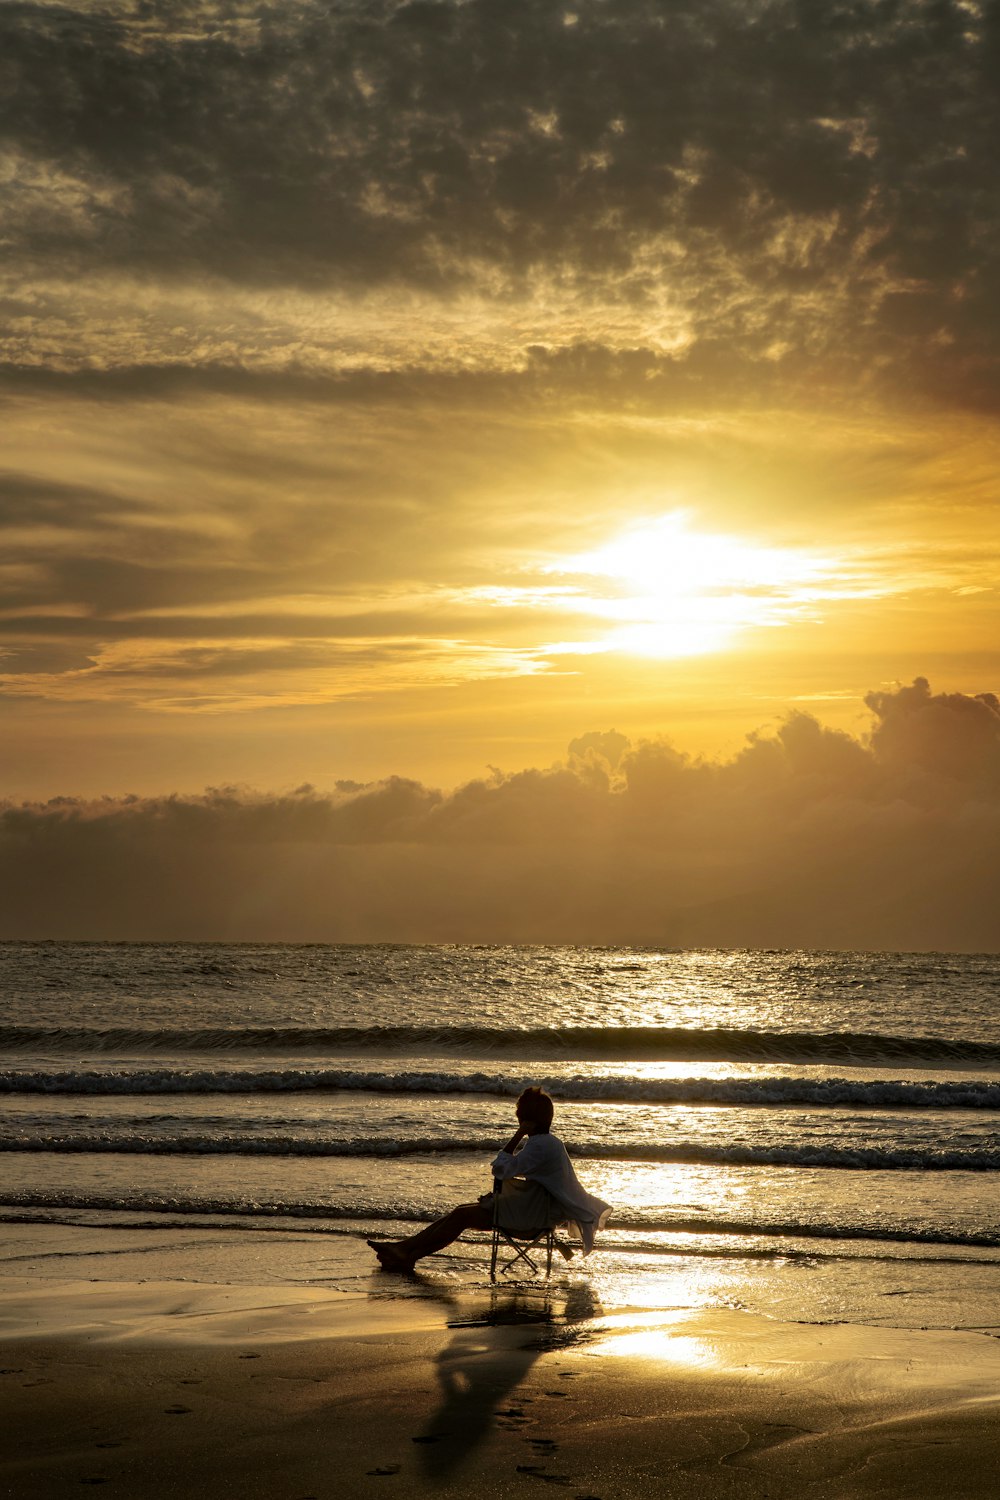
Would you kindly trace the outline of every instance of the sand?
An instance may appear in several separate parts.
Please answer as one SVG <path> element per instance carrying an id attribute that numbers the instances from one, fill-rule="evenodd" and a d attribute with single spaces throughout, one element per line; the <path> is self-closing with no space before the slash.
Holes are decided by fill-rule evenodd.
<path id="1" fill-rule="evenodd" d="M 0 1397 L 3 1414 L 0 1495 L 36 1500 L 99 1489 L 108 1496 L 320 1500 L 357 1496 L 529 1497 L 549 1490 L 575 1497 L 748 1497 L 787 1500 L 954 1496 L 959 1500 L 994 1500 L 1000 1490 L 1000 1339 L 988 1333 L 792 1323 L 716 1306 L 639 1306 L 607 1312 L 595 1304 L 581 1272 L 545 1288 L 471 1289 L 432 1271 L 408 1284 L 370 1267 L 360 1242 L 340 1245 L 336 1287 L 247 1281 L 238 1274 L 261 1264 L 232 1249 L 232 1281 L 191 1279 L 191 1266 L 207 1259 L 194 1237 L 186 1253 L 141 1251 L 156 1273 L 172 1265 L 188 1277 L 113 1280 L 76 1276 L 74 1232 L 52 1228 L 64 1249 L 28 1266 L 11 1255 L 0 1281 Z M 50 1233 L 25 1230 L 33 1249 Z"/>

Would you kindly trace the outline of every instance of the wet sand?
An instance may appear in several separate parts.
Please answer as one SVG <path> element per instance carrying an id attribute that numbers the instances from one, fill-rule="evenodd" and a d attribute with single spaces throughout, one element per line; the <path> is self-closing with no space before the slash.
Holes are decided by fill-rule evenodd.
<path id="1" fill-rule="evenodd" d="M 33 1500 L 99 1490 L 109 1496 L 321 1500 L 355 1496 L 527 1497 L 548 1491 L 591 1500 L 644 1496 L 786 1500 L 922 1497 L 995 1500 L 1000 1472 L 1000 1339 L 983 1333 L 788 1323 L 718 1307 L 632 1307 L 608 1313 L 590 1304 L 585 1277 L 536 1290 L 469 1291 L 433 1274 L 411 1285 L 369 1269 L 359 1246 L 350 1248 L 359 1277 L 338 1288 L 162 1279 L 123 1281 L 75 1279 L 68 1251 L 59 1277 L 10 1265 L 0 1284 L 0 1399 L 4 1416 L 0 1495 Z"/>

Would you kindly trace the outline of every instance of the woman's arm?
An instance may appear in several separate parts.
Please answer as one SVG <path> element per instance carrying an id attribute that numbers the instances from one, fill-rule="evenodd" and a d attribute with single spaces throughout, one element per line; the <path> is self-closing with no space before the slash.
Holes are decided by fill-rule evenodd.
<path id="1" fill-rule="evenodd" d="M 514 1157 L 514 1152 L 516 1148 L 527 1133 L 524 1127 L 519 1124 L 517 1129 L 506 1146 L 502 1148 L 490 1166 L 495 1180 L 504 1180 L 519 1173 L 519 1168 Z"/>
<path id="2" fill-rule="evenodd" d="M 541 1169 L 544 1173 L 548 1164 L 546 1148 L 543 1143 L 546 1136 L 528 1136 L 525 1143 L 517 1154 L 505 1149 L 498 1154 L 491 1167 L 494 1176 L 503 1180 L 512 1176 L 531 1177 Z"/>
<path id="3" fill-rule="evenodd" d="M 500 1151 L 504 1154 L 513 1154 L 521 1140 L 525 1138 L 528 1133 L 525 1127 L 520 1124 L 510 1140 Z"/>

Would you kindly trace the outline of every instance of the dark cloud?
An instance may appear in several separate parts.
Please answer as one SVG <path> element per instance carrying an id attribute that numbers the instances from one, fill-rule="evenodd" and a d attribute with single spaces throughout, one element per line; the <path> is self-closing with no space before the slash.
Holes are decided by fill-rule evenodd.
<path id="1" fill-rule="evenodd" d="M 614 406 L 616 402 L 660 412 L 666 398 L 672 403 L 704 403 L 707 385 L 741 383 L 749 373 L 749 363 L 735 351 L 707 342 L 691 351 L 682 361 L 650 349 L 616 349 L 580 340 L 555 348 L 529 344 L 517 350 L 514 362 L 504 368 L 428 369 L 417 362 L 394 369 L 360 367 L 341 372 L 287 364 L 278 369 L 254 368 L 207 359 L 196 363 L 128 363 L 113 367 L 61 368 L 0 361 L 0 401 L 12 402 L 23 395 L 73 399 L 112 407 L 153 401 L 176 402 L 224 396 L 251 401 L 337 408 L 365 406 L 388 411 L 418 407 L 446 407 L 457 415 L 499 410 L 519 414 L 536 409 L 540 398 L 564 407 Z M 753 368 L 758 398 L 774 395 L 780 382 L 776 366 Z"/>
<path id="2" fill-rule="evenodd" d="M 185 643 L 191 638 L 212 639 L 213 649 L 239 651 L 243 641 L 249 651 L 262 638 L 283 638 L 283 646 L 319 640 L 330 648 L 336 641 L 348 646 L 353 642 L 382 637 L 388 646 L 399 645 L 420 619 L 414 612 L 389 609 L 377 612 L 362 609 L 333 615 L 267 612 L 236 613 L 230 617 L 202 615 L 193 610 L 189 615 L 123 619 L 13 613 L 0 620 L 0 644 L 6 636 L 15 638 L 7 649 L 15 649 L 23 637 L 30 636 L 39 644 L 56 637 L 70 654 L 79 649 L 73 641 L 104 643 L 130 641 L 175 643 L 179 653 L 190 648 Z M 496 623 L 486 611 L 435 609 L 432 625 L 446 640 L 464 632 L 480 633 Z M 518 612 L 519 623 L 545 620 L 550 629 L 555 627 L 551 617 L 527 610 Z M 418 648 L 422 640 L 414 636 L 409 648 Z M 423 637 L 425 645 L 433 645 L 434 637 Z"/>
<path id="3" fill-rule="evenodd" d="M 194 402 L 179 409 L 126 406 L 109 424 L 105 408 L 64 406 L 57 421 L 43 402 L 21 420 L 26 431 L 48 418 L 65 448 L 35 447 L 39 467 L 79 473 L 79 480 L 44 478 L 25 468 L 0 472 L 0 693 L 93 701 L 116 694 L 151 703 L 227 687 L 244 703 L 254 673 L 270 675 L 259 701 L 313 701 L 362 694 L 419 680 L 453 681 L 517 668 L 514 654 L 573 629 L 572 622 L 531 601 L 501 614 L 475 586 L 498 580 L 490 537 L 510 524 L 502 513 L 484 517 L 476 497 L 492 450 L 504 447 L 508 475 L 538 474 L 538 438 L 528 437 L 513 451 L 506 431 L 448 425 L 445 451 L 441 429 L 418 410 L 370 426 L 355 414 L 347 431 L 333 431 L 322 407 L 273 409 L 262 399 L 252 408 L 223 404 L 207 416 Z"/>
<path id="4" fill-rule="evenodd" d="M 40 478 L 27 473 L 0 471 L 0 516 L 6 526 L 75 523 L 101 524 L 109 502 L 106 491 L 84 485 Z"/>
<path id="5" fill-rule="evenodd" d="M 5 195 L 10 264 L 36 275 L 80 276 L 117 269 L 168 282 L 209 276 L 259 288 L 415 286 L 446 298 L 462 287 L 503 299 L 555 281 L 603 304 L 642 309 L 651 334 L 663 320 L 662 297 L 684 313 L 703 358 L 772 355 L 894 371 L 984 401 L 995 391 L 998 215 L 995 158 L 1000 70 L 1000 23 L 995 6 L 947 0 L 853 0 L 816 6 L 810 0 L 540 3 L 536 0 L 370 0 L 337 4 L 158 6 L 118 12 L 57 4 L 7 4 L 0 12 L 5 144 L 14 164 Z"/>
<path id="6" fill-rule="evenodd" d="M 500 677 L 537 670 L 538 653 L 485 646 L 464 648 L 453 640 L 428 638 L 351 638 L 352 622 L 316 640 L 295 633 L 291 639 L 233 641 L 214 637 L 225 633 L 206 629 L 207 638 L 194 645 L 175 638 L 178 633 L 140 634 L 121 649 L 105 639 L 73 644 L 27 638 L 27 622 L 18 622 L 20 634 L 7 646 L 0 643 L 0 694 L 9 705 L 14 698 L 93 704 L 118 700 L 153 710 L 201 712 L 368 699 L 380 693 L 462 682 L 481 677 Z"/>
<path id="7" fill-rule="evenodd" d="M 78 644 L 59 639 L 23 639 L 26 624 L 30 630 L 37 622 L 14 622 L 18 638 L 9 644 L 0 640 L 0 692 L 4 681 L 26 674 L 59 674 L 84 671 L 94 666 L 96 654 L 85 644 Z M 66 621 L 52 622 L 55 627 L 52 633 L 58 636 L 63 634 L 60 628 Z"/>
<path id="8" fill-rule="evenodd" d="M 864 701 L 877 717 L 871 745 L 880 760 L 892 764 L 897 771 L 912 771 L 916 776 L 930 778 L 932 785 L 943 783 L 959 787 L 977 784 L 990 791 L 1000 791 L 1000 702 L 992 692 L 970 696 L 959 693 L 933 694 L 927 679 L 920 677 L 909 688 L 869 694 Z"/>
<path id="9" fill-rule="evenodd" d="M 4 806 L 0 820 L 0 865 L 9 877 L 1 930 L 5 937 L 256 937 L 327 940 L 639 941 L 661 944 L 997 949 L 1000 941 L 996 893 L 1000 871 L 1000 707 L 994 695 L 936 694 L 919 678 L 912 686 L 871 694 L 872 733 L 864 742 L 796 714 L 773 735 L 754 735 L 740 754 L 724 762 L 693 761 L 658 741 L 625 748 L 614 731 L 581 736 L 567 765 L 491 777 L 446 795 L 399 776 L 375 785 L 343 783 L 330 795 L 306 786 L 281 797 L 224 787 L 197 797 L 129 798 Z"/>

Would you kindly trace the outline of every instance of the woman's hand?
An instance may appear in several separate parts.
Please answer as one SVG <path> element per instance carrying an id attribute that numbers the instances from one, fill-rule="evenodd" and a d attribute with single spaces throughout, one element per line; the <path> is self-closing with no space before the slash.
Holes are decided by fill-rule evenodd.
<path id="1" fill-rule="evenodd" d="M 502 1149 L 508 1154 L 513 1154 L 516 1148 L 529 1132 L 524 1124 L 519 1123 L 517 1130 L 508 1143 Z"/>

